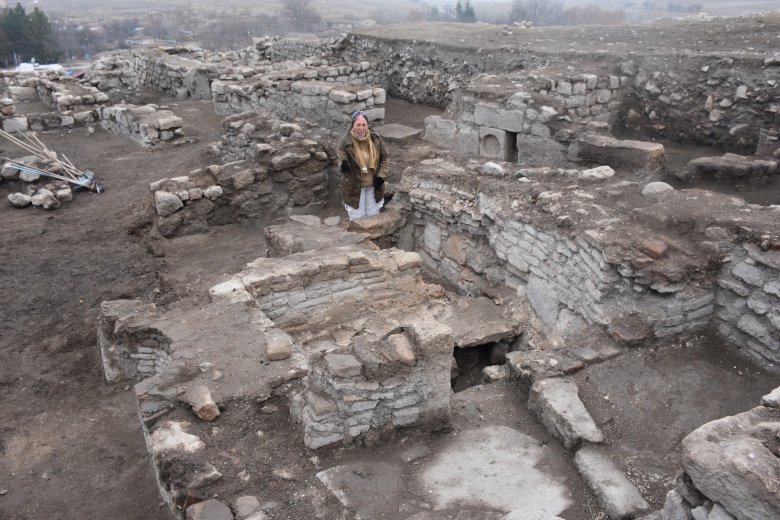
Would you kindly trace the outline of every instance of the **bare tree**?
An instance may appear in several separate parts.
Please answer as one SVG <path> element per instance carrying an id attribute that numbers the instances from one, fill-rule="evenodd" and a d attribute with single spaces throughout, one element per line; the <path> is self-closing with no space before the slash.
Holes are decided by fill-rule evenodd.
<path id="1" fill-rule="evenodd" d="M 298 30 L 303 29 L 309 25 L 313 21 L 317 19 L 318 15 L 311 5 L 312 0 L 280 0 L 283 6 L 283 9 L 285 13 L 291 20 L 293 27 Z"/>

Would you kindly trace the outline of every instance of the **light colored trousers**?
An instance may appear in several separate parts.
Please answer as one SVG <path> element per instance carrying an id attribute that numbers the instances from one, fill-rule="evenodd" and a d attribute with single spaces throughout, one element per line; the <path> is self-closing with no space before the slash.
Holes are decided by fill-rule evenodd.
<path id="1" fill-rule="evenodd" d="M 374 196 L 374 188 L 361 188 L 361 192 L 359 206 L 357 209 L 345 204 L 345 208 L 349 216 L 349 220 L 353 220 L 359 218 L 369 217 L 378 214 L 383 206 L 384 199 L 377 203 Z"/>

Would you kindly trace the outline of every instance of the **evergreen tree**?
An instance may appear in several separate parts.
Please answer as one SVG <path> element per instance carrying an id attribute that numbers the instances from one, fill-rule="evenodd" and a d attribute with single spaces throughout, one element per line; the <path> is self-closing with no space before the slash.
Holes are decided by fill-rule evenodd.
<path id="1" fill-rule="evenodd" d="M 466 0 L 465 6 L 463 14 L 463 22 L 470 23 L 476 23 L 476 16 L 474 8 L 471 4 L 470 0 Z"/>
<path id="2" fill-rule="evenodd" d="M 0 19 L 0 26 L 4 31 L 10 43 L 9 63 L 14 63 L 14 57 L 19 63 L 29 59 L 29 21 L 24 7 L 18 2 L 13 8 L 8 9 Z"/>
<path id="3" fill-rule="evenodd" d="M 28 26 L 30 42 L 29 44 L 32 57 L 39 63 L 48 63 L 56 61 L 59 56 L 59 54 L 52 32 L 51 24 L 47 16 L 36 6 L 33 11 L 29 16 Z"/>
<path id="4" fill-rule="evenodd" d="M 456 6 L 455 15 L 456 13 L 456 22 L 462 22 L 463 20 L 464 14 L 464 10 L 460 0 L 458 0 Z"/>

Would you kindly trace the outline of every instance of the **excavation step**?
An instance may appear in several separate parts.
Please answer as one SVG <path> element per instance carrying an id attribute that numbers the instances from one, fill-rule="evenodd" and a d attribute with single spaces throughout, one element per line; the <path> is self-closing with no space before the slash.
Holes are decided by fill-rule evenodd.
<path id="1" fill-rule="evenodd" d="M 551 378 L 537 381 L 531 388 L 528 404 L 529 409 L 533 411 L 552 436 L 560 438 L 567 449 L 575 449 L 585 441 L 601 444 L 604 440 L 602 433 L 598 428 L 579 397 L 576 383 L 570 380 L 558 378 Z"/>
<path id="2" fill-rule="evenodd" d="M 585 447 L 578 451 L 575 457 L 575 465 L 596 496 L 600 504 L 612 520 L 620 520 L 632 518 L 650 510 L 650 506 L 642 497 L 636 488 L 614 464 L 608 457 L 593 447 Z"/>
<path id="3" fill-rule="evenodd" d="M 730 180 L 735 179 L 756 182 L 767 182 L 771 176 L 777 172 L 777 163 L 772 160 L 762 160 L 730 153 L 728 153 L 720 157 L 705 157 L 694 159 L 687 164 L 687 174 L 689 178 L 711 178 L 717 180 Z"/>

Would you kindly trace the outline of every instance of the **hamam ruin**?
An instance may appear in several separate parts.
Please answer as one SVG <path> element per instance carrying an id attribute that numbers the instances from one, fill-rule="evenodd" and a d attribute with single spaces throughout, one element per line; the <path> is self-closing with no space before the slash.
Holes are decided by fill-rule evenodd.
<path id="1" fill-rule="evenodd" d="M 385 25 L 330 39 L 301 35 L 259 38 L 249 48 L 219 54 L 185 46 L 104 54 L 80 80 L 53 71 L 3 72 L 0 90 L 3 131 L 27 148 L 60 152 L 32 154 L 6 142 L 2 174 L 6 216 L 44 215 L 68 227 L 69 213 L 143 183 L 138 200 L 123 199 L 122 227 L 160 268 L 154 275 L 139 268 L 129 277 L 157 283 L 156 295 L 128 289 L 101 303 L 84 327 L 97 331 L 96 358 L 108 387 L 133 396 L 160 498 L 148 506 L 163 517 L 197 520 L 325 519 L 474 520 L 566 519 L 765 520 L 780 519 L 780 141 L 780 15 L 608 27 L 596 37 L 577 28 L 444 24 Z M 348 221 L 341 200 L 337 145 L 358 109 L 390 148 L 391 166 L 383 210 L 376 216 Z M 100 162 L 59 147 L 75 137 L 125 146 L 105 149 Z M 145 177 L 109 173 L 130 155 L 144 162 Z M 206 112 L 218 138 L 206 142 L 196 132 Z M 711 50 L 700 40 L 721 30 L 731 37 Z M 647 45 L 649 33 L 664 32 L 662 45 Z M 101 194 L 73 181 L 102 182 Z M 184 168 L 158 161 L 178 153 Z M 90 212 L 93 227 L 107 217 Z"/>

